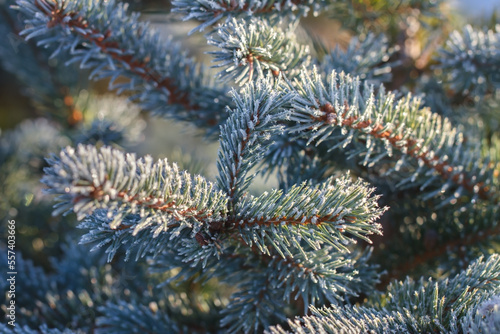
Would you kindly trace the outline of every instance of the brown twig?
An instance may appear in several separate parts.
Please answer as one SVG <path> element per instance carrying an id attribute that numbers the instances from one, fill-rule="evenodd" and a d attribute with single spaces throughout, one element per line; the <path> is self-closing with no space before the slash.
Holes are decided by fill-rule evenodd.
<path id="1" fill-rule="evenodd" d="M 155 198 L 151 196 L 141 197 L 138 195 L 129 196 L 125 191 L 121 191 L 116 194 L 116 197 L 127 203 L 152 209 L 173 214 L 192 217 L 198 220 L 202 220 L 209 217 L 213 214 L 204 210 L 199 210 L 195 208 L 187 208 L 180 210 L 176 207 L 176 202 L 167 202 L 158 200 L 154 203 L 151 203 Z M 93 189 L 88 196 L 95 200 L 103 200 L 107 194 L 104 192 L 102 186 L 93 186 Z M 74 204 L 87 197 L 87 196 L 79 195 L 72 200 Z"/>
<path id="2" fill-rule="evenodd" d="M 337 219 L 341 214 L 337 214 L 335 215 L 329 215 L 321 216 L 315 215 L 311 217 L 307 218 L 305 216 L 297 218 L 281 217 L 276 217 L 269 219 L 264 219 L 261 217 L 260 219 L 244 220 L 240 223 L 234 223 L 235 226 L 253 226 L 257 225 L 262 226 L 269 226 L 273 225 L 276 226 L 280 225 L 284 221 L 288 225 L 293 225 L 291 226 L 300 225 L 306 226 L 309 225 L 319 226 L 325 221 L 333 221 Z M 342 218 L 347 222 L 353 222 L 357 220 L 355 216 L 346 216 Z M 340 232 L 345 231 L 341 228 L 338 228 Z"/>

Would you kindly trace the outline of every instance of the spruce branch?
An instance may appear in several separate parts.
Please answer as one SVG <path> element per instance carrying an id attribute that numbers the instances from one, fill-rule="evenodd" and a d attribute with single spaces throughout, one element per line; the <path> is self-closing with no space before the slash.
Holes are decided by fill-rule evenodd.
<path id="1" fill-rule="evenodd" d="M 117 303 L 109 303 L 99 308 L 99 312 L 103 315 L 96 320 L 96 333 L 148 333 L 152 334 L 159 333 L 179 333 L 180 330 L 176 323 L 166 314 L 159 309 L 155 303 L 148 307 L 134 303 L 127 303 L 122 301 Z"/>
<path id="2" fill-rule="evenodd" d="M 297 75 L 301 66 L 307 66 L 310 61 L 309 50 L 307 46 L 301 45 L 297 42 L 296 37 L 291 28 L 285 31 L 271 24 L 268 20 L 253 17 L 246 20 L 231 19 L 219 27 L 208 37 L 208 43 L 219 48 L 220 51 L 208 52 L 214 56 L 214 62 L 220 62 L 213 67 L 224 67 L 218 75 L 220 79 L 234 79 L 236 83 L 243 84 L 256 78 L 264 77 L 271 73 L 276 76 L 283 72 L 289 79 Z"/>
<path id="3" fill-rule="evenodd" d="M 11 326 L 5 325 L 0 323 L 0 332 L 4 333 L 15 334 L 76 334 L 85 333 L 82 331 L 76 331 L 68 329 L 60 330 L 56 328 L 50 328 L 45 324 L 35 329 L 32 328 L 26 325 L 24 326 L 17 326 L 13 328 Z"/>
<path id="4" fill-rule="evenodd" d="M 393 333 L 409 333 L 416 329 L 415 326 L 411 326 L 416 320 L 409 321 L 408 317 L 400 313 L 390 312 L 363 307 L 351 306 L 332 306 L 320 308 L 311 307 L 311 315 L 288 320 L 288 325 L 292 331 L 286 330 L 281 326 L 270 327 L 265 333 L 268 334 L 286 334 L 290 333 L 303 334 L 328 333 L 363 333 L 367 332 L 380 334 Z"/>
<path id="5" fill-rule="evenodd" d="M 487 299 L 491 296 L 500 293 L 500 258 L 497 253 L 486 259 L 482 256 L 471 264 L 463 271 L 454 277 L 435 282 L 431 279 L 427 280 L 421 279 L 417 282 L 408 277 L 404 282 L 392 283 L 387 290 L 387 299 L 382 301 L 384 308 L 390 311 L 396 311 L 404 308 L 410 310 L 414 305 L 418 306 L 411 311 L 413 315 L 420 319 L 422 331 L 432 331 L 433 323 L 426 323 L 426 318 L 435 319 L 447 328 L 457 318 L 464 316 L 468 309 Z"/>
<path id="6" fill-rule="evenodd" d="M 226 193 L 235 195 L 231 215 L 226 216 L 228 195 L 216 190 L 205 181 L 179 172 L 164 161 L 153 164 L 151 158 L 139 159 L 106 147 L 99 149 L 81 145 L 75 150 L 68 148 L 51 160 L 43 181 L 49 186 L 48 192 L 61 195 L 61 210 L 73 209 L 79 218 L 88 216 L 82 227 L 90 231 L 81 241 L 97 243 L 97 247 L 108 245 L 108 261 L 122 245 L 128 248 L 127 255 L 168 254 L 167 269 L 182 269 L 170 279 L 191 279 L 201 272 L 204 279 L 224 274 L 228 270 L 219 270 L 230 262 L 243 268 L 249 264 L 235 259 L 248 253 L 249 248 L 255 255 L 254 270 L 266 263 L 270 264 L 275 253 L 267 248 L 276 244 L 269 236 L 258 251 L 254 251 L 251 241 L 238 231 L 238 220 L 247 219 L 247 227 L 252 225 L 266 233 L 277 228 L 286 232 L 280 238 L 294 239 L 297 247 L 287 250 L 288 258 L 284 257 L 284 251 L 279 251 L 284 259 L 272 262 L 280 263 L 286 260 L 286 265 L 305 276 L 303 280 L 296 278 L 294 285 L 282 287 L 283 281 L 271 272 L 265 274 L 267 283 L 278 289 L 274 293 L 260 291 L 259 298 L 272 301 L 276 306 L 274 295 L 299 291 L 303 300 L 335 300 L 345 293 L 355 294 L 355 289 L 345 287 L 340 278 L 345 277 L 348 282 L 354 270 L 328 256 L 323 243 L 335 243 L 337 247 L 352 240 L 339 234 L 345 230 L 353 236 L 362 238 L 381 229 L 374 221 L 385 209 L 378 209 L 376 196 L 361 182 L 352 183 L 347 180 L 338 180 L 336 184 L 325 183 L 316 187 L 298 186 L 285 195 L 275 191 L 276 210 L 272 212 L 270 207 L 262 208 L 252 197 L 240 195 L 241 188 L 248 185 L 244 172 L 256 164 L 258 159 L 246 161 L 260 155 L 264 148 L 252 146 L 256 151 L 246 152 L 247 145 L 261 141 L 265 146 L 271 139 L 265 137 L 267 131 L 281 130 L 275 121 L 284 119 L 286 113 L 281 110 L 284 104 L 289 102 L 292 94 L 285 95 L 271 79 L 263 79 L 245 85 L 243 97 L 234 92 L 235 103 L 237 107 L 222 130 L 220 157 L 228 156 L 243 164 L 242 174 L 234 173 L 226 184 L 238 184 L 238 188 L 229 186 Z M 294 200 L 302 211 L 301 216 L 287 218 L 283 215 L 292 215 Z M 255 224 L 253 214 L 270 215 L 260 224 Z M 152 229 L 165 246 L 149 237 L 146 228 Z M 296 237 L 316 247 L 309 253 Z M 151 220 L 165 222 L 156 228 Z M 252 270 L 246 269 L 237 272 L 251 274 Z M 329 209 L 335 203 L 336 213 Z M 225 274 L 226 280 L 235 275 Z M 262 325 L 265 317 L 256 322 Z M 308 204 L 309 196 L 315 203 Z M 230 149 L 231 140 L 237 140 Z M 257 309 L 257 315 L 265 311 Z M 335 271 L 341 267 L 342 274 Z M 229 165 L 226 161 L 219 166 Z M 173 236 L 178 240 L 171 243 Z"/>
<path id="7" fill-rule="evenodd" d="M 259 163 L 263 155 L 271 143 L 273 136 L 283 131 L 283 126 L 277 122 L 285 120 L 289 112 L 283 111 L 284 105 L 290 102 L 294 93 L 284 93 L 278 87 L 283 84 L 279 79 L 275 82 L 270 78 L 262 78 L 255 83 L 251 82 L 244 87 L 241 92 L 231 91 L 236 108 L 231 111 L 231 116 L 221 128 L 220 143 L 217 164 L 219 174 L 217 178 L 219 188 L 225 190 L 229 196 L 230 214 L 234 215 L 234 207 L 242 197 L 255 174 L 247 177 L 251 169 Z"/>
<path id="8" fill-rule="evenodd" d="M 49 56 L 53 49 L 46 50 L 38 49 L 33 41 L 25 41 L 19 35 L 23 25 L 22 21 L 14 10 L 8 7 L 8 3 L 0 4 L 0 61 L 3 69 L 12 74 L 24 88 L 21 92 L 29 98 L 36 109 L 46 115 L 51 115 L 64 120 L 70 126 L 78 125 L 81 120 L 81 114 L 74 102 L 74 89 L 78 81 L 78 71 L 74 69 L 62 71 L 52 64 L 48 64 Z"/>
<path id="9" fill-rule="evenodd" d="M 21 256 L 15 259 L 19 272 L 16 285 L 17 329 L 0 325 L 0 332 L 60 334 L 66 326 L 71 331 L 106 333 L 145 332 L 228 333 L 443 333 L 496 332 L 500 327 L 500 254 L 480 258 L 463 270 L 476 256 L 497 251 L 500 240 L 500 141 L 493 135 L 500 92 L 494 71 L 498 69 L 498 31 L 480 31 L 467 27 L 463 34 L 455 33 L 438 58 L 438 70 L 457 82 L 436 79 L 435 99 L 428 106 L 441 104 L 453 112 L 454 103 L 475 102 L 484 127 L 471 117 L 449 120 L 422 106 L 419 98 L 386 91 L 380 83 L 391 78 L 391 50 L 384 37 L 366 34 L 367 30 L 388 30 L 388 39 L 412 49 L 427 34 L 419 20 L 438 13 L 442 0 L 285 0 L 174 0 L 174 11 L 201 23 L 192 31 L 211 30 L 207 37 L 220 78 L 242 86 L 231 91 L 211 78 L 203 66 L 187 56 L 182 45 L 163 39 L 118 0 L 17 0 L 18 18 L 25 17 L 21 58 L 0 61 L 36 92 L 39 88 L 41 103 L 67 111 L 77 122 L 60 128 L 44 121 L 26 122 L 15 131 L 0 137 L 0 180 L 7 181 L 0 197 L 0 210 L 20 222 L 24 210 L 11 210 L 10 201 L 28 205 L 36 200 L 30 180 L 42 171 L 47 150 L 60 152 L 46 160 L 43 181 L 47 193 L 58 196 L 54 214 L 74 212 L 83 232 L 64 245 L 57 239 L 35 235 L 52 225 L 71 228 L 71 221 L 59 216 L 33 228 L 19 225 L 18 234 L 38 238 L 27 246 L 45 255 L 44 247 L 57 247 L 58 255 L 46 263 L 50 271 L 43 270 Z M 220 133 L 216 182 L 183 171 L 193 169 L 103 146 L 137 136 L 145 125 L 138 120 L 141 109 Z M 352 39 L 346 51 L 319 46 L 314 60 L 299 40 L 301 17 L 311 11 L 337 15 L 342 8 L 352 11 L 339 22 L 363 33 Z M 110 87 L 138 102 L 133 106 L 121 100 L 73 93 L 79 86 L 61 76 L 66 72 L 51 65 L 61 62 L 90 70 L 92 79 L 110 79 Z M 425 84 L 428 66 L 404 75 L 409 84 L 401 87 L 425 94 L 433 87 Z M 277 172 L 279 187 L 259 192 L 255 174 Z M 0 25 L 0 34 L 19 29 L 11 13 Z M 11 48 L 0 35 L 0 58 L 16 58 Z M 364 246 L 373 242 L 377 251 L 371 260 L 372 248 Z M 424 270 L 430 278 L 413 278 Z M 0 286 L 6 292 L 10 283 L 4 280 Z M 408 51 L 419 66 L 418 54 Z M 45 75 L 54 77 L 43 87 Z M 82 244 L 91 244 L 92 256 Z M 442 25 L 434 18 L 429 25 Z"/>
<path id="10" fill-rule="evenodd" d="M 420 100 L 409 97 L 397 99 L 393 93 L 386 93 L 381 86 L 376 97 L 373 88 L 367 85 L 360 89 L 360 80 L 332 72 L 325 80 L 314 70 L 312 75 L 303 72 L 297 83 L 297 89 L 300 96 L 294 100 L 294 112 L 290 118 L 298 123 L 290 131 L 304 133 L 311 142 L 318 144 L 324 141 L 331 143 L 332 148 L 345 147 L 352 142 L 360 144 L 352 155 L 364 154 L 363 164 L 370 167 L 385 157 L 391 156 L 395 150 L 401 155 L 393 169 L 397 172 L 407 167 L 411 171 L 410 176 L 402 180 L 399 185 L 419 181 L 423 190 L 439 176 L 442 186 L 428 195 L 430 197 L 452 188 L 454 192 L 447 201 L 453 202 L 465 192 L 474 199 L 479 198 L 495 205 L 498 199 L 498 180 L 495 176 L 495 164 L 480 156 L 480 150 L 465 144 L 463 134 L 446 119 L 420 106 Z"/>
<path id="11" fill-rule="evenodd" d="M 113 217 L 109 217 L 106 210 L 98 209 L 84 219 L 77 227 L 87 231 L 80 239 L 80 244 L 92 244 L 91 252 L 104 247 L 107 254 L 107 261 L 110 262 L 120 250 L 125 250 L 125 260 L 133 258 L 137 261 L 147 255 L 151 255 L 155 257 L 162 252 L 176 246 L 175 240 L 171 240 L 172 235 L 169 233 L 160 233 L 156 238 L 151 238 L 151 231 L 144 229 L 134 234 L 135 227 L 142 221 L 139 215 L 129 215 L 124 217 L 121 225 L 117 228 L 111 228 L 109 224 L 113 222 Z M 185 236 L 186 232 L 180 235 Z"/>
<path id="12" fill-rule="evenodd" d="M 309 251 L 302 253 L 297 253 L 293 258 L 289 257 L 284 259 L 278 256 L 272 257 L 268 265 L 268 277 L 275 277 L 274 283 L 277 289 L 281 289 L 284 293 L 284 298 L 289 304 L 292 296 L 297 301 L 300 297 L 305 309 L 304 314 L 310 305 L 323 305 L 327 303 L 331 303 L 336 304 L 344 300 L 348 297 L 356 295 L 355 283 L 360 281 L 357 276 L 358 272 L 354 269 L 355 261 L 347 252 L 340 252 L 332 247 L 323 247 L 322 249 Z"/>
<path id="13" fill-rule="evenodd" d="M 370 33 L 362 39 L 354 36 L 350 41 L 345 51 L 338 45 L 331 51 L 321 44 L 317 46 L 316 51 L 322 58 L 319 65 L 319 71 L 322 73 L 330 73 L 333 71 L 339 73 L 343 72 L 354 77 L 359 76 L 359 78 L 369 83 L 378 84 L 382 82 L 388 82 L 392 77 L 391 73 L 392 67 L 396 66 L 397 62 L 389 62 L 390 57 L 394 53 L 394 49 L 389 47 L 387 38 L 383 35 L 375 35 Z"/>
<path id="14" fill-rule="evenodd" d="M 157 114 L 170 116 L 182 120 L 188 120 L 202 127 L 215 127 L 221 120 L 221 111 L 228 103 L 224 90 L 213 87 L 204 74 L 204 70 L 183 52 L 180 45 L 169 40 L 165 41 L 144 22 L 139 22 L 139 14 L 127 14 L 127 5 L 109 1 L 94 0 L 87 2 L 72 0 L 18 0 L 19 9 L 27 16 L 26 23 L 28 27 L 20 33 L 28 40 L 35 37 L 39 39 L 37 44 L 44 47 L 54 46 L 56 49 L 52 57 L 66 50 L 70 55 L 69 63 L 80 62 L 80 68 L 92 68 L 91 77 L 98 79 L 111 78 L 110 88 L 118 88 L 120 92 L 128 91 L 134 94 L 132 98 L 140 103 L 143 108 Z M 120 75 L 130 80 L 125 83 L 113 84 Z"/>
<path id="15" fill-rule="evenodd" d="M 465 95 L 471 94 L 476 95 L 474 99 L 478 99 L 479 97 L 492 92 L 500 88 L 500 25 L 497 25 L 495 30 L 483 31 L 468 25 L 461 32 L 457 31 L 452 32 L 444 48 L 440 49 L 437 58 L 438 63 L 437 67 L 441 69 L 445 73 L 445 78 L 455 92 Z"/>
<path id="16" fill-rule="evenodd" d="M 19 273 L 17 277 L 19 281 L 16 288 L 26 292 L 26 294 L 19 294 L 16 303 L 28 309 L 35 308 L 38 300 L 43 300 L 45 296 L 51 289 L 51 279 L 46 275 L 41 267 L 35 266 L 31 260 L 25 259 L 21 253 L 18 253 L 16 260 L 16 267 Z M 7 294 L 3 294 L 0 298 L 2 312 L 8 313 L 7 307 L 9 306 L 7 296 Z M 0 287 L 6 291 L 8 291 L 10 285 L 6 278 L 0 282 Z M 7 260 L 0 264 L 0 268 L 6 272 L 8 272 Z M 2 248 L 6 251 L 7 248 Z"/>
<path id="17" fill-rule="evenodd" d="M 361 291 L 357 285 L 361 279 L 365 279 L 364 284 L 372 288 L 379 275 L 363 271 L 367 254 L 349 253 L 335 251 L 332 247 L 324 247 L 318 251 L 309 249 L 302 253 L 298 252 L 290 257 L 283 258 L 277 255 L 267 255 L 252 249 L 249 255 L 248 248 L 238 245 L 220 252 L 218 256 L 212 256 L 206 259 L 204 264 L 200 265 L 200 249 L 190 251 L 192 255 L 188 257 L 180 253 L 185 253 L 185 246 L 177 255 L 170 253 L 157 257 L 154 261 L 154 272 L 163 272 L 167 270 L 177 269 L 177 274 L 166 281 L 169 282 L 194 278 L 198 281 L 206 282 L 210 278 L 216 278 L 228 284 L 240 286 L 237 293 L 231 298 L 234 308 L 228 307 L 223 313 L 227 315 L 224 323 L 236 326 L 235 321 L 241 327 L 258 326 L 264 322 L 256 318 L 247 319 L 246 313 L 258 311 L 263 318 L 275 317 L 277 311 L 274 307 L 269 307 L 268 303 L 273 301 L 281 305 L 283 300 L 293 305 L 297 308 L 307 308 L 310 304 L 338 303 L 348 296 L 355 296 Z M 247 286 L 259 286 L 257 295 L 247 291 Z M 248 298 L 257 300 L 257 305 L 253 303 L 246 305 Z M 177 262 L 171 259 L 182 260 Z M 240 301 L 242 295 L 246 296 Z M 205 245 L 202 250 L 207 250 Z"/>
<path id="18" fill-rule="evenodd" d="M 282 257 L 276 254 L 268 255 L 252 250 L 252 256 L 245 255 L 242 248 L 238 253 L 220 255 L 222 265 L 218 264 L 217 271 L 221 270 L 223 274 L 217 273 L 217 278 L 226 279 L 229 275 L 234 277 L 226 282 L 240 282 L 246 280 L 254 281 L 252 274 L 264 271 L 266 284 L 270 287 L 273 295 L 282 295 L 282 299 L 299 309 L 304 307 L 304 314 L 310 305 L 323 305 L 327 303 L 339 304 L 366 291 L 373 288 L 379 276 L 374 267 L 366 264 L 371 252 L 351 252 L 347 251 L 341 252 L 330 246 L 326 246 L 317 250 L 305 246 L 302 252 L 296 251 L 292 256 Z M 235 266 L 240 267 L 247 274 L 241 275 L 226 268 Z"/>
<path id="19" fill-rule="evenodd" d="M 78 227 L 88 232 L 80 238 L 80 244 L 92 244 L 91 252 L 104 248 L 107 254 L 107 261 L 111 262 L 117 254 L 125 254 L 125 260 L 133 259 L 138 261 L 147 257 L 150 262 L 150 268 L 157 267 L 163 272 L 173 269 L 180 270 L 178 274 L 165 281 L 168 283 L 181 277 L 185 280 L 193 278 L 203 272 L 205 268 L 215 267 L 221 256 L 225 251 L 220 244 L 211 240 L 205 240 L 203 236 L 210 229 L 210 225 L 193 235 L 186 229 L 178 233 L 170 233 L 171 230 L 151 238 L 151 231 L 145 228 L 134 234 L 135 227 L 142 222 L 139 215 L 129 215 L 124 218 L 122 224 L 117 228 L 110 227 L 114 217 L 109 217 L 106 210 L 98 209 L 91 215 L 86 217 Z M 186 263 L 190 263 L 189 268 L 184 268 Z"/>
<path id="20" fill-rule="evenodd" d="M 468 333 L 495 333 L 500 331 L 500 320 L 499 316 L 500 306 L 500 295 L 496 295 L 481 303 L 477 308 L 473 308 L 469 310 L 467 315 L 460 321 L 461 328 Z"/>
<path id="21" fill-rule="evenodd" d="M 284 194 L 281 190 L 275 190 L 270 193 L 265 193 L 258 198 L 248 197 L 239 204 L 236 209 L 237 213 L 234 224 L 246 244 L 257 246 L 261 252 L 269 254 L 269 243 L 283 257 L 297 255 L 290 252 L 293 248 L 302 249 L 302 243 L 306 243 L 310 247 L 316 250 L 321 249 L 323 243 L 332 246 L 341 251 L 348 251 L 346 245 L 356 241 L 348 235 L 370 242 L 367 236 L 374 233 L 381 234 L 381 226 L 375 222 L 386 209 L 377 207 L 378 196 L 372 196 L 373 189 L 368 188 L 366 184 L 360 181 L 353 182 L 347 177 L 335 180 L 331 179 L 314 187 L 303 184 L 294 186 Z"/>
<path id="22" fill-rule="evenodd" d="M 484 260 L 482 256 L 465 270 L 451 279 L 444 279 L 434 283 L 432 279 L 415 281 L 409 278 L 403 282 L 393 283 L 388 289 L 386 293 L 370 302 L 365 306 L 332 306 L 319 309 L 311 307 L 312 315 L 287 321 L 293 333 L 311 333 L 322 332 L 333 333 L 343 330 L 347 330 L 351 332 L 372 332 L 376 333 L 399 332 L 452 332 L 457 333 L 459 329 L 466 333 L 469 328 L 460 328 L 459 319 L 468 311 L 473 314 L 476 309 L 484 308 L 484 304 L 499 294 L 500 285 L 499 275 L 500 257 L 495 254 Z M 269 328 L 269 333 L 287 333 L 281 326 Z"/>
<path id="23" fill-rule="evenodd" d="M 134 226 L 134 233 L 156 224 L 154 236 L 173 228 L 178 234 L 184 228 L 194 228 L 202 222 L 222 219 L 226 212 L 227 198 L 225 194 L 217 190 L 214 185 L 200 176 L 192 176 L 186 172 L 180 172 L 175 164 L 169 165 L 165 159 L 154 163 L 150 156 L 136 160 L 135 154 L 125 154 L 118 150 L 105 147 L 98 149 L 92 146 L 79 145 L 76 149 L 68 147 L 57 156 L 49 160 L 50 167 L 45 170 L 46 174 L 42 180 L 48 187 L 47 193 L 60 195 L 55 214 L 73 209 L 79 220 L 99 209 L 106 209 L 113 220 L 109 225 L 113 228 L 118 228 L 126 216 L 137 213 L 140 217 L 140 223 Z"/>
<path id="24" fill-rule="evenodd" d="M 40 319 L 44 319 L 44 324 L 49 328 L 53 328 L 55 333 L 69 333 L 63 330 L 70 324 L 78 330 L 70 333 L 87 333 L 93 328 L 96 315 L 93 307 L 110 300 L 119 299 L 123 296 L 122 292 L 125 281 L 124 277 L 116 277 L 109 266 L 100 269 L 98 264 L 102 264 L 102 254 L 94 253 L 89 256 L 88 250 L 73 243 L 62 246 L 66 252 L 61 259 L 52 259 L 52 272 L 47 272 L 40 267 L 35 266 L 31 261 L 24 259 L 21 253 L 17 253 L 16 264 L 18 270 L 16 287 L 26 293 L 21 293 L 16 296 L 16 307 L 19 317 L 16 317 L 16 328 L 35 328 L 40 325 Z M 137 291 L 133 291 L 132 285 L 128 285 L 129 295 L 137 298 Z M 39 333 L 37 329 L 26 333 Z M 7 273 L 7 262 L 5 262 L 5 270 Z M 80 274 L 75 278 L 75 273 Z M 43 325 L 39 330 L 43 331 Z M 136 274 L 140 273 L 136 269 Z M 7 306 L 7 302 L 2 304 Z"/>
<path id="25" fill-rule="evenodd" d="M 205 0 L 174 0 L 172 3 L 174 7 L 173 12 L 185 14 L 184 20 L 189 20 L 193 19 L 203 22 L 188 33 L 191 34 L 197 31 L 203 31 L 204 29 L 213 25 L 218 21 L 224 18 L 229 18 L 242 16 L 245 17 L 250 17 L 258 15 L 274 16 L 278 14 L 282 17 L 287 17 L 292 20 L 296 20 L 302 16 L 306 16 L 312 7 L 315 15 L 326 6 L 327 2 L 323 1 L 308 0 L 304 1 L 294 0 L 264 1 L 247 0 L 243 1 L 223 0 L 217 0 L 213 1 Z"/>
<path id="26" fill-rule="evenodd" d="M 270 283 L 267 276 L 263 273 L 254 272 L 251 280 L 246 280 L 239 285 L 239 291 L 235 293 L 231 296 L 231 301 L 223 312 L 224 317 L 221 320 L 221 326 L 227 326 L 228 333 L 238 333 L 242 332 L 247 333 L 254 332 L 258 332 L 274 323 L 284 321 L 286 317 L 284 300 L 281 297 Z"/>

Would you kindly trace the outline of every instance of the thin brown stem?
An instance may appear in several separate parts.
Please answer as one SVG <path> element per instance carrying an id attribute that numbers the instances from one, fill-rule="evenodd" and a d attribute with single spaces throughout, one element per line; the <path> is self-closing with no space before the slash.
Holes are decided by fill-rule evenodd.
<path id="1" fill-rule="evenodd" d="M 176 202 L 168 202 L 160 200 L 151 196 L 140 197 L 139 195 L 130 196 L 125 191 L 121 191 L 116 194 L 116 197 L 126 203 L 168 213 L 183 216 L 188 216 L 198 220 L 202 220 L 213 215 L 205 210 L 200 210 L 196 208 L 184 208 L 181 210 L 176 207 Z M 90 192 L 89 196 L 93 199 L 98 201 L 103 200 L 106 194 L 101 186 L 93 186 L 93 190 Z M 72 203 L 76 203 L 86 196 L 81 195 L 74 198 Z"/>
<path id="2" fill-rule="evenodd" d="M 323 222 L 328 221 L 333 221 L 337 219 L 341 214 L 336 214 L 334 215 L 330 215 L 320 216 L 316 215 L 309 217 L 305 217 L 305 216 L 297 218 L 291 217 L 276 217 L 268 219 L 261 218 L 257 219 L 244 219 L 237 223 L 234 223 L 234 226 L 241 226 L 241 227 L 258 225 L 259 226 L 270 226 L 272 225 L 277 226 L 284 222 L 289 226 L 292 225 L 301 225 L 305 226 L 309 225 L 320 226 Z M 343 219 L 345 221 L 351 223 L 357 220 L 355 216 L 344 216 Z M 343 228 L 339 228 L 339 231 L 343 232 Z"/>
<path id="3" fill-rule="evenodd" d="M 259 55 L 255 55 L 251 53 L 250 52 L 246 58 L 249 68 L 249 81 L 253 81 L 254 69 L 254 63 L 256 60 L 260 62 L 264 59 L 264 62 L 270 63 L 270 61 L 266 60 L 263 56 Z M 282 71 L 278 69 L 273 69 L 275 70 L 270 70 L 272 74 L 274 77 L 278 77 Z M 239 66 L 243 66 L 245 65 L 241 63 Z"/>

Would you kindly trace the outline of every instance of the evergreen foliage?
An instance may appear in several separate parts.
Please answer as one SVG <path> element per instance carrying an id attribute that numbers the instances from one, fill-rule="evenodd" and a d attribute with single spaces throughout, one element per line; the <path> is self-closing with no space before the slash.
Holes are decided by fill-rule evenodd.
<path id="1" fill-rule="evenodd" d="M 454 90 L 466 94 L 471 90 L 475 95 L 480 96 L 498 89 L 500 82 L 499 74 L 500 58 L 500 27 L 498 24 L 494 30 L 483 31 L 468 25 L 461 32 L 455 31 L 452 33 L 444 48 L 440 51 L 439 66 L 447 74 L 446 78 Z"/>
<path id="2" fill-rule="evenodd" d="M 0 132 L 0 217 L 16 221 L 16 326 L 0 324 L 1 333 L 427 333 L 494 333 L 500 331 L 500 224 L 500 117 L 500 62 L 499 25 L 492 29 L 467 26 L 446 36 L 450 26 L 443 1 L 414 0 L 396 1 L 237 1 L 173 0 L 171 20 L 196 21 L 190 33 L 205 37 L 216 72 L 204 65 L 199 56 L 189 56 L 184 43 L 156 31 L 126 4 L 113 0 L 17 0 L 16 4 L 0 4 L 0 65 L 15 77 L 39 118 L 22 122 L 16 129 Z M 157 116 L 194 125 L 208 141 L 219 140 L 213 176 L 189 157 L 153 158 L 140 144 Z M 353 35 L 350 40 L 333 45 L 307 26 L 319 15 L 324 19 L 339 19 Z M 442 34 L 417 55 L 409 47 L 417 42 L 417 30 L 423 35 Z M 101 94 L 103 81 L 118 96 Z M 1 310 L 7 315 L 9 299 L 4 293 Z M 2 278 L 0 287 L 7 292 L 9 282 Z M 7 244 L 3 237 L 0 247 L 6 254 Z M 5 274 L 9 272 L 5 260 L 0 267 Z"/>
<path id="3" fill-rule="evenodd" d="M 211 52 L 217 62 L 222 62 L 214 66 L 227 68 L 219 73 L 219 77 L 223 78 L 230 75 L 237 82 L 244 83 L 248 80 L 252 81 L 255 72 L 257 77 L 262 77 L 270 73 L 277 77 L 280 73 L 286 73 L 287 78 L 292 78 L 297 75 L 301 66 L 307 66 L 310 60 L 309 51 L 307 46 L 299 44 L 291 28 L 286 32 L 273 26 L 265 20 L 252 18 L 238 22 L 235 18 L 218 28 L 216 34 L 207 42 L 218 47 L 220 51 Z"/>

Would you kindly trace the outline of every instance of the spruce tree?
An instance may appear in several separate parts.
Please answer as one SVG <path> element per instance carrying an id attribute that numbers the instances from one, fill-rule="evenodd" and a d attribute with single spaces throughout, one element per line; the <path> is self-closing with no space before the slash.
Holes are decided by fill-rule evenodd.
<path id="1" fill-rule="evenodd" d="M 314 0 L 300 1 L 178 0 L 148 8 L 114 0 L 19 0 L 0 3 L 0 60 L 3 70 L 13 77 L 40 117 L 23 121 L 17 128 L 0 133 L 1 252 L 15 251 L 16 295 L 9 295 L 8 273 L 12 262 L 2 261 L 2 312 L 6 313 L 0 331 L 9 333 L 500 333 L 500 69 L 500 24 L 458 26 L 445 0 Z M 162 144 L 168 159 L 137 153 L 152 124 L 160 119 L 198 129 L 204 143 L 219 143 L 213 175 L 198 157 L 172 153 L 169 142 Z M 173 26 L 190 27 L 186 38 L 168 37 L 154 29 L 140 11 L 167 16 Z M 317 22 L 332 30 L 335 21 L 342 26 L 333 34 L 322 34 Z M 9 247 L 8 236 L 15 221 L 16 247 Z M 200 42 L 206 55 L 187 50 Z M 15 300 L 15 321 L 8 315 Z M 103 95 L 103 82 L 111 92 Z"/>

